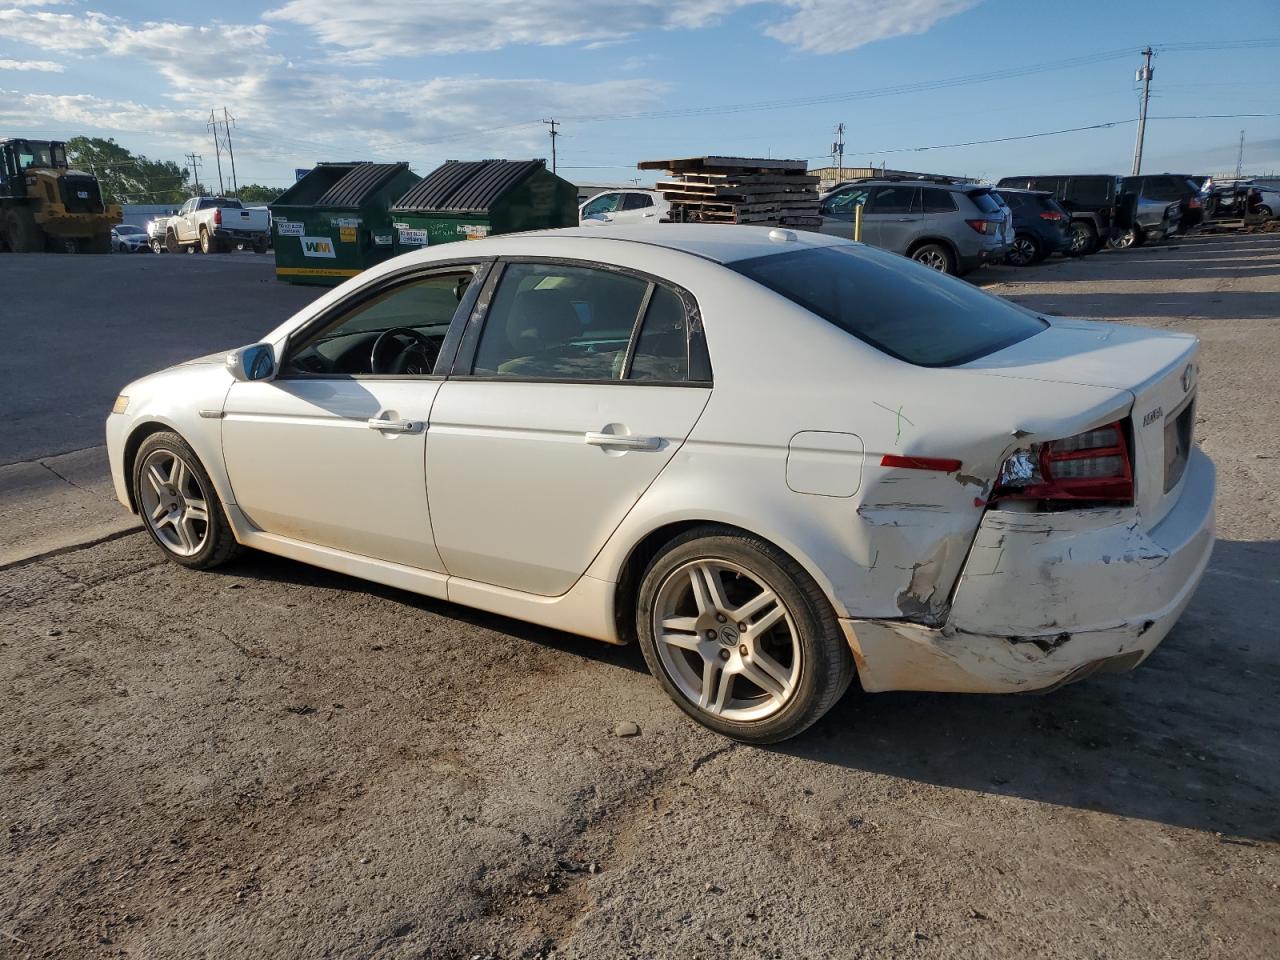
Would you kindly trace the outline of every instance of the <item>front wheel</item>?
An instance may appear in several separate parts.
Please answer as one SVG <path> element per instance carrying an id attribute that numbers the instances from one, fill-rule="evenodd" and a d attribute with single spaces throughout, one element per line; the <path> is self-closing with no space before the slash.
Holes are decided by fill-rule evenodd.
<path id="1" fill-rule="evenodd" d="M 1091 226 L 1081 222 L 1076 222 L 1071 225 L 1070 244 L 1068 255 L 1075 257 L 1083 256 L 1093 253 L 1096 248 L 1096 235 Z"/>
<path id="2" fill-rule="evenodd" d="M 958 274 L 955 258 L 947 248 L 939 244 L 929 243 L 921 246 L 911 253 L 911 259 L 921 264 L 937 271 L 954 275 Z"/>
<path id="3" fill-rule="evenodd" d="M 1115 231 L 1108 240 L 1108 245 L 1113 249 L 1120 250 L 1133 248 L 1141 244 L 1144 238 L 1138 228 L 1132 226 L 1126 229 Z"/>
<path id="4" fill-rule="evenodd" d="M 176 254 L 182 251 L 182 245 L 180 244 L 174 231 L 171 230 L 166 232 L 165 243 L 167 252 Z"/>
<path id="5" fill-rule="evenodd" d="M 826 713 L 846 690 L 853 676 L 852 657 L 827 598 L 799 564 L 770 543 L 729 528 L 709 526 L 692 530 L 671 542 L 650 564 L 640 585 L 636 625 L 645 661 L 661 686 L 682 710 L 707 727 L 738 741 L 761 744 L 782 741 L 802 732 Z"/>
<path id="6" fill-rule="evenodd" d="M 150 247 L 153 253 L 158 254 L 166 252 L 166 248 L 159 238 L 154 238 L 150 240 Z"/>
<path id="7" fill-rule="evenodd" d="M 153 434 L 143 441 L 134 460 L 132 483 L 135 503 L 149 535 L 171 561 L 193 569 L 208 569 L 224 563 L 238 551 L 238 546 L 209 477 L 192 448 L 178 434 L 166 431 Z"/>

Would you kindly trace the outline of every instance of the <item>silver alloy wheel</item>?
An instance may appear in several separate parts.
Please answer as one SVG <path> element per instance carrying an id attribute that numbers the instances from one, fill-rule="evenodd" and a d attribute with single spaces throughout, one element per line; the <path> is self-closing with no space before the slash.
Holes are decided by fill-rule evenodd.
<path id="1" fill-rule="evenodd" d="M 796 691 L 802 668 L 801 648 L 794 619 L 776 592 L 750 571 L 727 560 L 706 558 L 687 562 L 669 574 L 657 591 L 652 612 L 653 634 L 661 663 L 679 692 L 702 711 L 730 721 L 755 721 L 774 715 L 787 704 Z"/>
<path id="2" fill-rule="evenodd" d="M 948 272 L 948 267 L 947 258 L 942 251 L 935 249 L 924 249 L 914 255 L 913 259 L 924 265 L 941 272 Z"/>
<path id="3" fill-rule="evenodd" d="M 142 515 L 157 539 L 169 550 L 179 556 L 192 556 L 201 550 L 209 535 L 208 497 L 194 469 L 175 453 L 166 449 L 157 449 L 147 456 L 141 467 L 138 496 Z"/>
<path id="4" fill-rule="evenodd" d="M 1023 266 L 1030 264 L 1034 258 L 1036 251 L 1034 243 L 1026 237 L 1016 237 L 1012 243 L 1009 258 L 1014 265 Z"/>
<path id="5" fill-rule="evenodd" d="M 1077 226 L 1072 229 L 1070 244 L 1070 249 L 1075 253 L 1081 253 L 1088 247 L 1090 240 L 1090 233 L 1088 229 L 1082 226 Z"/>
<path id="6" fill-rule="evenodd" d="M 1113 240 L 1113 246 L 1117 249 L 1127 249 L 1135 245 L 1137 239 L 1136 230 L 1132 227 L 1116 234 Z"/>

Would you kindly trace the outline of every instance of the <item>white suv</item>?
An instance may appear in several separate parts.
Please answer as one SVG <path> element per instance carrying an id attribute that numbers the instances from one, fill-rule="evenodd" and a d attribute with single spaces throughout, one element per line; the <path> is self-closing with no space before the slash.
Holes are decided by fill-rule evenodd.
<path id="1" fill-rule="evenodd" d="M 611 191 L 595 195 L 580 207 L 580 226 L 601 226 L 613 224 L 639 224 L 658 223 L 668 215 L 671 206 L 658 191 L 636 190 Z"/>

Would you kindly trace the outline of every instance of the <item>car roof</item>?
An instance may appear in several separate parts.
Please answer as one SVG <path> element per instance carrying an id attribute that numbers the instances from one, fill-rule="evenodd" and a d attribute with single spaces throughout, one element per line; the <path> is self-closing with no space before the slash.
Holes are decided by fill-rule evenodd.
<path id="1" fill-rule="evenodd" d="M 990 185 L 964 181 L 952 181 L 923 178 L 891 177 L 887 178 L 865 178 L 840 182 L 832 190 L 850 186 L 906 185 L 919 186 L 927 186 L 945 190 L 962 191 L 977 189 L 991 189 Z"/>
<path id="2" fill-rule="evenodd" d="M 645 224 L 630 226 L 614 226 L 607 229 L 577 227 L 507 235 L 533 239 L 574 237 L 609 242 L 655 246 L 689 254 L 723 264 L 757 257 L 809 248 L 842 245 L 852 241 L 823 234 L 783 227 L 768 227 L 721 224 Z"/>

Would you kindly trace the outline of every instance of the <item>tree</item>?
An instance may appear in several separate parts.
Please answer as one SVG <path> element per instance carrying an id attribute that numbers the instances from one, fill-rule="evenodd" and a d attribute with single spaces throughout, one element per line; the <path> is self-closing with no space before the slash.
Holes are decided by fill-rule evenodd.
<path id="1" fill-rule="evenodd" d="M 181 203 L 188 195 L 188 171 L 171 161 L 154 161 L 141 154 L 136 155 L 110 138 L 75 137 L 66 142 L 70 166 L 93 173 L 99 181 L 104 201 L 110 203 Z"/>
<path id="2" fill-rule="evenodd" d="M 260 204 L 273 202 L 284 192 L 284 188 L 273 187 L 257 184 L 248 184 L 239 187 L 236 195 L 244 204 Z"/>

